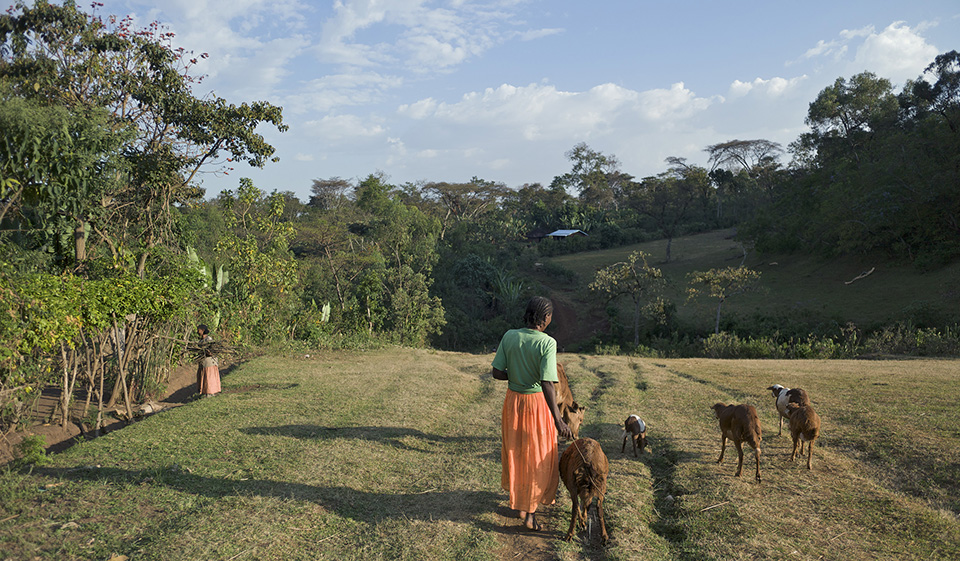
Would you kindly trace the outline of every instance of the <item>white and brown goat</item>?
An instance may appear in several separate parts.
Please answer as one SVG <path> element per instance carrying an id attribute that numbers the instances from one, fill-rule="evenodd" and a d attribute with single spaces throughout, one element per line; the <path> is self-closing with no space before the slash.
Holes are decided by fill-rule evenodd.
<path id="1" fill-rule="evenodd" d="M 599 522 L 602 542 L 606 543 L 608 539 L 604 518 L 603 503 L 607 485 L 608 467 L 608 459 L 597 441 L 589 438 L 577 439 L 565 449 L 560 459 L 559 469 L 561 478 L 570 495 L 572 502 L 571 522 L 565 540 L 571 540 L 577 526 L 585 527 L 587 522 L 587 511 L 592 502 L 596 499 L 596 511 Z"/>
<path id="2" fill-rule="evenodd" d="M 642 455 L 647 444 L 646 429 L 646 424 L 639 416 L 634 414 L 629 416 L 624 422 L 624 428 L 622 436 L 622 441 L 621 453 L 625 453 L 625 446 L 629 437 L 632 445 L 634 456 L 637 457 L 637 448 Z"/>
<path id="3" fill-rule="evenodd" d="M 797 403 L 788 403 L 789 426 L 793 443 L 793 450 L 790 460 L 795 461 L 799 447 L 800 456 L 803 457 L 803 445 L 807 442 L 807 470 L 812 469 L 812 454 L 814 441 L 820 436 L 821 420 L 807 400 L 807 404 L 801 405 Z"/>
<path id="4" fill-rule="evenodd" d="M 746 442 L 754 449 L 756 464 L 756 478 L 757 482 L 761 481 L 760 467 L 761 443 L 762 438 L 760 421 L 755 407 L 747 404 L 735 405 L 726 405 L 722 403 L 717 403 L 712 407 L 719 422 L 722 435 L 721 450 L 717 463 L 722 463 L 727 439 L 732 439 L 738 451 L 738 466 L 735 476 L 740 477 L 742 472 L 743 458 L 742 442 Z"/>
<path id="5" fill-rule="evenodd" d="M 809 404 L 809 399 L 805 390 L 798 388 L 787 388 L 779 384 L 775 384 L 766 388 L 771 391 L 775 399 L 775 405 L 779 415 L 778 422 L 779 420 L 778 435 L 782 435 L 782 426 L 785 419 L 789 422 L 789 416 L 787 410 L 788 403 Z"/>

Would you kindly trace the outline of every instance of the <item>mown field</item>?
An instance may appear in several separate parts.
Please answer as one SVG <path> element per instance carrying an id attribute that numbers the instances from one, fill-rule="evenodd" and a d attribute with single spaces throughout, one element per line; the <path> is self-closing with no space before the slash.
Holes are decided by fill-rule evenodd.
<path id="1" fill-rule="evenodd" d="M 343 352 L 260 358 L 242 365 L 224 379 L 225 394 L 157 414 L 104 437 L 77 445 L 33 470 L 0 470 L 0 559 L 108 559 L 117 553 L 133 560 L 224 559 L 520 559 L 525 535 L 512 528 L 520 521 L 504 518 L 506 496 L 499 488 L 499 413 L 505 386 L 487 376 L 492 356 L 400 349 L 360 353 Z M 557 504 L 541 510 L 549 550 L 541 558 L 650 560 L 679 559 L 960 559 L 960 417 L 953 392 L 960 362 L 944 360 L 866 361 L 759 361 L 665 360 L 562 354 L 576 399 L 588 407 L 581 435 L 598 439 L 612 462 L 606 508 L 612 543 L 604 549 L 581 533 L 571 544 L 560 540 L 569 522 L 569 499 L 562 489 Z M 752 403 L 758 407 L 764 428 L 763 482 L 734 478 L 736 452 L 717 465 L 720 435 L 710 407 L 716 401 Z M 790 437 L 777 435 L 773 398 L 765 388 L 774 383 L 807 389 L 823 421 L 823 435 L 815 450 L 813 472 L 801 462 L 789 463 Z M 620 452 L 620 422 L 634 412 L 648 423 L 652 452 L 638 459 Z"/>

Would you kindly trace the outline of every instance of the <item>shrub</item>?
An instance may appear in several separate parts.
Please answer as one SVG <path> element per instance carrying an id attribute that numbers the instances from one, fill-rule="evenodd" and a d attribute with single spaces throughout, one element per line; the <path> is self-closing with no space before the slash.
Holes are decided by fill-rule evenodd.
<path id="1" fill-rule="evenodd" d="M 33 435 L 29 436 L 25 436 L 18 446 L 20 457 L 16 462 L 19 467 L 23 467 L 29 465 L 43 466 L 50 462 L 50 458 L 47 456 L 45 448 L 46 444 L 45 438 L 41 435 Z"/>

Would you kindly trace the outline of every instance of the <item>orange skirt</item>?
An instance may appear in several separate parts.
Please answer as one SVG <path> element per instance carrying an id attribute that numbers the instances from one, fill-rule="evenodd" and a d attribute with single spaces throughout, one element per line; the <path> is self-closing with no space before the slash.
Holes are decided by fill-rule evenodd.
<path id="1" fill-rule="evenodd" d="M 531 394 L 521 394 L 508 389 L 502 410 L 502 488 L 509 493 L 510 508 L 526 512 L 535 512 L 539 504 L 554 504 L 559 481 L 557 434 L 554 421 L 542 392 Z"/>

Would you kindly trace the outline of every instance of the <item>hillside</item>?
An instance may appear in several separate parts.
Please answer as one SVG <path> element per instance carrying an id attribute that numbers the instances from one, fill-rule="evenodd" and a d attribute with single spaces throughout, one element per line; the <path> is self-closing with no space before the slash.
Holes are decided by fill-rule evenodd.
<path id="1" fill-rule="evenodd" d="M 652 360 L 610 356 L 562 355 L 575 397 L 588 408 L 581 435 L 599 440 L 611 463 L 605 514 L 613 542 L 603 550 L 582 531 L 572 543 L 562 542 L 571 512 L 565 489 L 540 515 L 544 533 L 522 531 L 499 486 L 499 414 L 505 387 L 488 377 L 491 356 L 392 348 L 368 353 L 330 352 L 260 358 L 241 365 L 224 378 L 224 395 L 164 411 L 107 436 L 79 444 L 29 470 L 0 472 L 0 551 L 14 559 L 108 559 L 119 554 L 140 560 L 221 559 L 387 559 L 562 560 L 591 559 L 956 559 L 960 554 L 960 421 L 954 400 L 941 389 L 955 378 L 957 361 L 784 361 Z M 764 430 L 761 483 L 735 476 L 735 450 L 718 466 L 719 432 L 710 406 L 717 401 L 756 404 Z M 813 471 L 789 460 L 790 438 L 777 435 L 772 396 L 764 388 L 773 383 L 806 388 L 825 425 L 814 452 Z M 620 451 L 620 422 L 634 412 L 647 421 L 652 452 L 638 458 Z"/>
<path id="2" fill-rule="evenodd" d="M 892 262 L 879 255 L 850 256 L 828 259 L 806 255 L 765 255 L 751 250 L 744 259 L 743 247 L 733 239 L 734 230 L 722 230 L 679 238 L 673 241 L 671 262 L 665 263 L 666 240 L 661 240 L 606 250 L 579 253 L 549 258 L 544 261 L 576 273 L 576 282 L 568 283 L 558 276 L 539 273 L 536 280 L 562 296 L 574 309 L 574 316 L 596 326 L 601 325 L 605 314 L 602 304 L 585 289 L 598 269 L 623 260 L 633 251 L 642 251 L 650 255 L 649 264 L 662 270 L 669 283 L 665 295 L 677 305 L 677 319 L 685 328 L 711 332 L 717 303 L 706 299 L 687 301 L 688 273 L 743 264 L 761 273 L 761 291 L 732 298 L 724 304 L 723 318 L 749 322 L 761 316 L 782 324 L 802 326 L 824 326 L 828 331 L 852 322 L 863 330 L 908 320 L 920 323 L 960 323 L 960 262 L 925 274 L 908 264 Z M 631 317 L 632 311 L 621 301 L 623 317 Z M 872 271 L 869 275 L 856 279 L 866 271 Z M 583 339 L 566 343 L 573 346 Z"/>

